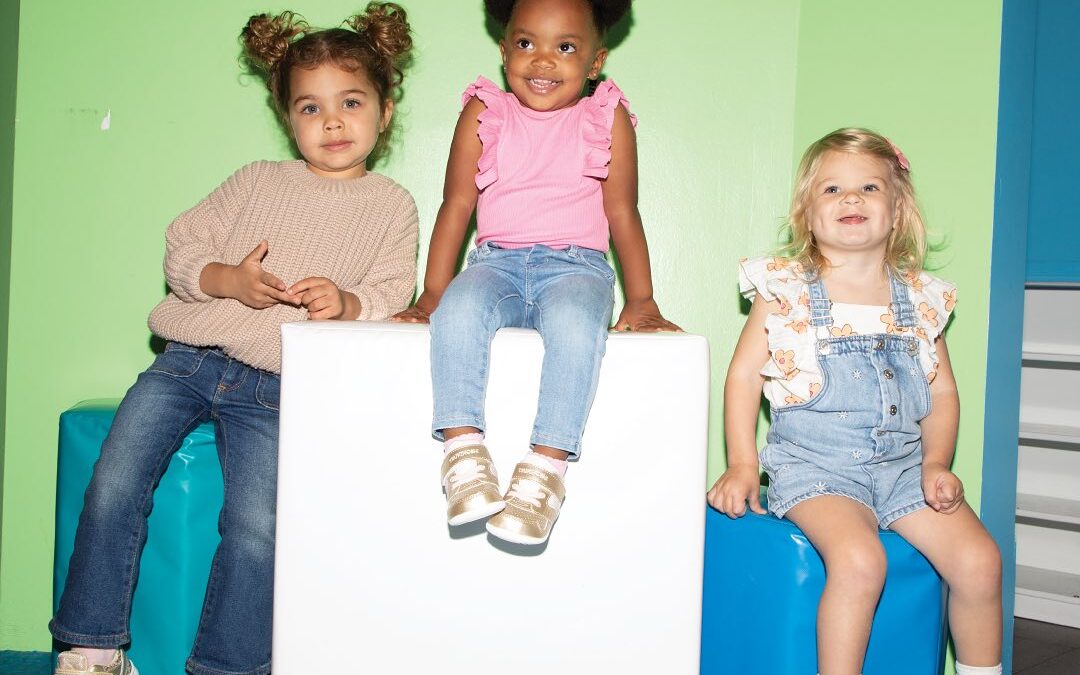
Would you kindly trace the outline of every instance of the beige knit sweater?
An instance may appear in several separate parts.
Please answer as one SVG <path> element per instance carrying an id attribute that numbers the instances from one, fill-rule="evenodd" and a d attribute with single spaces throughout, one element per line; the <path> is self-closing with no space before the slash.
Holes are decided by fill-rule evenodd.
<path id="1" fill-rule="evenodd" d="M 215 346 L 247 365 L 277 373 L 281 370 L 280 325 L 308 319 L 307 309 L 278 304 L 262 310 L 253 309 L 234 299 L 211 298 L 200 289 L 201 270 L 211 262 L 237 264 L 265 238 L 269 248 L 262 267 L 289 285 L 309 276 L 323 276 L 360 298 L 360 319 L 381 320 L 405 308 L 415 290 L 418 219 L 415 203 L 408 191 L 388 178 L 372 172 L 359 179 L 338 180 L 317 176 L 299 160 L 280 162 L 259 161 L 241 168 L 205 199 L 172 222 L 166 233 L 165 277 L 172 292 L 150 313 L 148 325 L 161 338 L 194 346 Z"/>

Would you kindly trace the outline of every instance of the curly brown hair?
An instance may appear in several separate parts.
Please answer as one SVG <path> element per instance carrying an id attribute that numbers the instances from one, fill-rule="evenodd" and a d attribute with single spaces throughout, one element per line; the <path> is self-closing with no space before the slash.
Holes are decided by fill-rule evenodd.
<path id="1" fill-rule="evenodd" d="M 594 23 L 600 35 L 604 35 L 609 29 L 621 20 L 629 10 L 632 0 L 583 0 L 590 8 Z M 485 8 L 489 15 L 500 25 L 504 27 L 508 25 L 514 8 L 518 0 L 485 0 Z"/>
<path id="2" fill-rule="evenodd" d="M 413 43 L 405 9 L 395 3 L 371 1 L 363 13 L 348 18 L 344 22 L 349 28 L 314 30 L 297 14 L 287 11 L 275 16 L 260 14 L 250 18 L 240 35 L 246 61 L 264 76 L 276 110 L 283 123 L 288 126 L 289 98 L 289 77 L 294 68 L 313 69 L 328 62 L 354 72 L 363 71 L 377 90 L 380 106 L 384 110 L 388 102 L 400 100 L 404 71 L 411 59 Z M 392 127 L 388 127 L 380 136 L 370 156 L 374 160 L 386 151 Z"/>

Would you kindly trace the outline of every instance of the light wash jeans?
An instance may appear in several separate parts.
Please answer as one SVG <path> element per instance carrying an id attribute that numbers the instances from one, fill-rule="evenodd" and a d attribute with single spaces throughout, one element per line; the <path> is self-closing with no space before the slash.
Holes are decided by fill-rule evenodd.
<path id="1" fill-rule="evenodd" d="M 485 430 L 484 408 L 490 356 L 490 343 L 499 327 L 535 328 L 541 335 L 545 348 L 537 411 L 530 443 L 558 448 L 576 458 L 596 389 L 613 308 L 614 273 L 601 252 L 576 246 L 558 250 L 542 245 L 506 250 L 485 242 L 469 254 L 468 267 L 451 282 L 431 318 L 431 355 L 434 405 L 433 434 L 441 439 L 443 429 L 469 426 Z"/>
<path id="2" fill-rule="evenodd" d="M 218 350 L 170 343 L 127 393 L 118 410 L 87 489 L 65 587 L 57 613 L 49 627 L 55 639 L 68 644 L 106 648 L 128 644 L 130 610 L 155 487 L 184 438 L 199 424 L 213 419 L 224 480 L 224 503 L 219 519 L 220 542 L 213 560 L 198 630 L 187 670 L 198 675 L 246 674 L 263 675 L 270 672 L 278 427 L 279 376 L 238 362 Z"/>

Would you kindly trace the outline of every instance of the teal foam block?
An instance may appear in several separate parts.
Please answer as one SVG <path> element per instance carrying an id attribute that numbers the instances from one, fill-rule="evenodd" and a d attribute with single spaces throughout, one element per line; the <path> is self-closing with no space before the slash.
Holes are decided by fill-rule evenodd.
<path id="1" fill-rule="evenodd" d="M 203 424 L 190 433 L 172 459 L 154 494 L 154 507 L 149 519 L 147 540 L 142 556 L 138 583 L 132 602 L 130 656 L 142 675 L 181 675 L 194 640 L 213 554 L 219 542 L 217 521 L 223 498 L 223 484 L 212 424 Z M 84 401 L 60 416 L 54 576 L 54 611 L 64 586 L 85 490 L 119 402 L 112 400 Z"/>
<path id="2" fill-rule="evenodd" d="M 804 675 L 817 673 L 816 613 L 826 576 L 821 558 L 800 530 L 789 521 L 751 513 L 734 520 L 710 508 L 706 520 L 705 570 L 703 600 L 701 675 L 764 673 L 771 675 Z M 932 675 L 942 673 L 946 641 L 945 626 L 946 607 L 943 581 L 926 559 L 896 533 L 884 530 L 879 534 L 887 556 L 888 570 L 885 586 L 875 615 L 863 671 L 864 675 Z"/>

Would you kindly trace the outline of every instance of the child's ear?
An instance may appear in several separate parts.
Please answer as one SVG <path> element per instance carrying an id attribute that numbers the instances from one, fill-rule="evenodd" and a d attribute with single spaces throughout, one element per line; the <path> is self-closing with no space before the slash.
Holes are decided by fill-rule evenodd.
<path id="1" fill-rule="evenodd" d="M 596 80 L 606 60 L 608 53 L 608 49 L 602 46 L 597 52 L 594 58 L 593 62 L 587 75 L 588 80 Z"/>
<path id="2" fill-rule="evenodd" d="M 394 110 L 394 101 L 390 99 L 387 99 L 383 106 L 383 110 L 379 126 L 379 134 L 383 133 L 388 127 L 392 118 Z"/>

